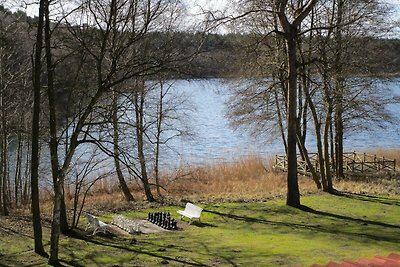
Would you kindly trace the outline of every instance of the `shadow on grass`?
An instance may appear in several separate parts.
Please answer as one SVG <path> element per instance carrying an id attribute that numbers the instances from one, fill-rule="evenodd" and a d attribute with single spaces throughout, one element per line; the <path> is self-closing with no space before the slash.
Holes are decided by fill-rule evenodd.
<path id="1" fill-rule="evenodd" d="M 59 267 L 70 266 L 83 267 L 86 265 L 82 265 L 78 263 L 75 261 L 70 261 L 62 260 L 58 260 L 60 261 L 58 265 L 55 265 Z M 67 265 L 64 265 L 65 264 Z"/>
<path id="2" fill-rule="evenodd" d="M 309 230 L 313 232 L 322 232 L 335 235 L 340 234 L 346 236 L 366 237 L 367 238 L 378 241 L 385 241 L 393 243 L 400 243 L 400 236 L 392 234 L 390 236 L 386 236 L 382 235 L 382 231 L 375 231 L 374 234 L 369 233 L 366 231 L 358 232 L 354 232 L 346 231 L 346 227 L 329 227 L 318 224 L 313 225 L 309 224 L 301 223 L 297 223 L 282 221 L 276 221 L 232 214 L 223 213 L 218 211 L 212 210 L 203 210 L 204 212 L 208 212 L 222 217 L 245 222 L 248 223 L 256 223 L 272 225 L 273 226 L 304 229 Z M 383 222 L 354 218 L 347 216 L 341 215 L 315 210 L 311 208 L 306 206 L 301 206 L 300 210 L 320 216 L 336 219 L 347 222 L 357 223 L 363 226 L 372 225 L 392 229 L 396 229 L 400 230 L 400 226 L 383 223 Z"/>
<path id="3" fill-rule="evenodd" d="M 64 252 L 66 250 L 68 251 L 68 255 L 75 260 L 66 261 L 68 260 L 63 259 L 60 257 L 59 261 L 59 265 L 57 266 L 66 266 L 62 264 L 65 264 L 69 266 L 83 267 L 86 266 L 79 263 L 80 262 L 79 257 L 76 256 L 73 250 L 68 248 L 69 247 L 65 247 L 63 248 Z"/>
<path id="4" fill-rule="evenodd" d="M 75 266 L 80 267 L 84 267 L 84 265 L 81 265 L 75 261 L 68 261 L 60 259 L 59 260 L 58 264 L 52 265 L 53 266 L 58 267 Z M 42 266 L 41 264 L 40 266 Z"/>
<path id="5" fill-rule="evenodd" d="M 367 195 L 365 194 L 361 194 L 346 192 L 334 191 L 332 194 L 337 196 L 344 197 L 361 201 L 371 202 L 388 205 L 393 205 L 400 206 L 400 200 L 393 199 L 385 197 Z"/>
<path id="6" fill-rule="evenodd" d="M 226 256 L 218 254 L 217 255 L 214 251 L 210 250 L 208 246 L 204 243 L 199 243 L 203 248 L 205 252 L 206 250 L 207 255 L 211 255 L 215 257 L 217 259 L 222 259 L 226 263 L 234 267 L 239 266 L 238 264 L 234 262 L 233 258 Z M 220 265 L 221 262 L 216 262 L 212 265 L 217 264 L 215 265 Z"/>
<path id="7" fill-rule="evenodd" d="M 42 263 L 40 264 L 33 264 L 27 265 L 23 263 L 15 261 L 11 261 L 7 260 L 6 262 L 0 262 L 0 267 L 4 267 L 17 266 L 40 266 L 44 265 Z"/>
<path id="8" fill-rule="evenodd" d="M 216 228 L 217 226 L 213 224 L 203 222 L 195 221 L 194 221 L 190 224 L 193 226 L 195 226 L 201 228 L 209 227 L 212 228 Z"/>
<path id="9" fill-rule="evenodd" d="M 24 237 L 31 239 L 33 239 L 33 236 L 28 235 L 17 231 L 11 228 L 3 226 L 4 225 L 0 225 L 0 230 L 1 230 L 8 234 L 18 235 Z"/>
<path id="10" fill-rule="evenodd" d="M 118 249 L 139 254 L 141 254 L 157 258 L 163 261 L 168 261 L 177 263 L 190 266 L 207 266 L 207 265 L 200 262 L 184 260 L 182 259 L 173 258 L 168 256 L 162 255 L 148 251 L 144 251 L 139 248 L 138 249 L 122 245 L 115 242 L 110 242 L 113 240 L 102 239 L 103 242 L 98 241 L 93 238 L 83 235 L 77 232 L 74 234 L 74 238 L 88 242 L 96 245 Z M 155 246 L 157 245 L 152 244 Z M 148 244 L 150 244 L 149 241 Z"/>
<path id="11" fill-rule="evenodd" d="M 42 261 L 36 261 L 36 263 L 34 262 L 30 259 L 28 261 L 20 260 L 19 261 L 15 260 L 15 257 L 8 255 L 4 258 L 4 255 L 0 255 L 0 267 L 19 266 L 44 266 L 45 262 L 46 264 L 48 259 L 44 258 L 44 262 Z"/>
<path id="12" fill-rule="evenodd" d="M 345 220 L 365 225 L 369 225 L 369 224 L 382 227 L 400 229 L 400 226 L 384 223 L 378 221 L 374 221 L 356 218 L 353 218 L 348 216 L 340 215 L 322 211 L 315 210 L 309 207 L 301 205 L 300 210 L 314 214 L 321 216 L 329 217 L 342 220 Z"/>

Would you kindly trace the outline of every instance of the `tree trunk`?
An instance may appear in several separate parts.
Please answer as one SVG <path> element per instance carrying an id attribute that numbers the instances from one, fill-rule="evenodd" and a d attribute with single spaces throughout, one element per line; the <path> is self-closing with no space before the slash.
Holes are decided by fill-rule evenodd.
<path id="1" fill-rule="evenodd" d="M 322 185 L 320 181 L 317 173 L 315 168 L 312 163 L 308 154 L 308 152 L 305 146 L 305 143 L 300 141 L 298 137 L 298 142 L 300 153 L 301 151 L 302 156 L 306 162 L 310 172 L 312 176 L 312 178 L 316 185 L 318 189 L 322 189 Z"/>
<path id="2" fill-rule="evenodd" d="M 4 200 L 4 192 L 6 191 L 5 186 L 5 180 L 4 178 L 5 176 L 3 172 L 3 151 L 4 151 L 2 138 L 0 138 L 0 210 L 2 213 L 2 215 L 6 216 L 7 211 L 6 208 L 7 205 L 5 204 L 6 200 L 5 198 Z M 1 134 L 3 131 L 3 129 L 0 128 L 1 130 Z"/>
<path id="3" fill-rule="evenodd" d="M 31 156 L 30 158 L 31 150 L 30 142 L 27 139 L 26 141 L 26 159 L 25 163 L 24 182 L 22 196 L 22 203 L 23 205 L 27 205 L 29 203 L 30 195 L 31 194 L 29 194 L 31 190 L 29 186 L 30 186 L 31 182 L 30 183 L 31 171 L 30 165 L 31 167 L 31 160 L 30 162 Z"/>
<path id="4" fill-rule="evenodd" d="M 324 161 L 322 139 L 321 128 L 321 124 L 319 120 L 317 112 L 309 90 L 306 86 L 304 92 L 306 96 L 306 101 L 308 102 L 308 106 L 311 112 L 314 122 L 315 131 L 317 147 L 317 152 L 319 171 L 321 181 L 320 185 L 322 189 L 326 187 L 325 169 L 325 165 Z M 317 183 L 317 187 L 320 188 L 318 185 Z"/>
<path id="5" fill-rule="evenodd" d="M 334 130 L 333 122 L 331 122 L 330 131 L 330 150 L 330 157 L 331 169 L 335 171 L 335 173 L 337 168 L 336 161 L 335 144 L 333 129 Z"/>
<path id="6" fill-rule="evenodd" d="M 18 145 L 17 148 L 16 163 L 14 181 L 15 192 L 14 190 L 15 205 L 18 206 L 21 204 L 21 200 L 22 196 L 21 197 L 22 187 L 21 175 L 22 169 L 22 136 L 21 132 L 19 132 L 17 137 L 17 141 Z"/>
<path id="7" fill-rule="evenodd" d="M 3 180 L 2 178 L 3 174 L 1 172 L 1 168 L 0 171 L 0 213 L 1 211 L 4 216 L 3 209 L 3 202 L 2 198 L 3 184 Z M 3 147 L 2 149 L 2 144 L 0 141 L 0 149 L 2 152 Z"/>
<path id="8" fill-rule="evenodd" d="M 335 149 L 336 155 L 335 159 L 336 163 L 336 178 L 344 178 L 343 161 L 343 138 L 344 134 L 343 125 L 343 93 L 344 81 L 343 77 L 342 54 L 342 50 L 343 46 L 342 41 L 342 24 L 343 16 L 344 0 L 338 0 L 337 19 L 337 24 L 335 38 L 336 46 L 335 69 L 336 67 L 335 84 L 335 122 Z"/>
<path id="9" fill-rule="evenodd" d="M 288 149 L 287 154 L 288 162 L 287 185 L 287 205 L 295 207 L 300 207 L 300 194 L 298 185 L 297 164 L 296 140 L 297 136 L 297 119 L 296 115 L 297 109 L 297 59 L 296 52 L 297 48 L 296 44 L 297 32 L 296 28 L 291 27 L 291 32 L 287 33 L 288 56 L 289 72 L 289 84 L 287 100 L 288 98 L 288 118 L 287 143 Z"/>
<path id="10" fill-rule="evenodd" d="M 7 121 L 5 93 L 5 82 L 3 79 L 3 55 L 5 52 L 3 48 L 0 48 L 1 51 L 0 56 L 0 84 L 1 88 L 0 89 L 0 140 L 1 144 L 0 157 L 0 180 L 2 180 L 0 187 L 1 190 L 0 193 L 1 194 L 0 199 L 2 199 L 2 207 L 3 215 L 7 216 L 9 215 L 8 206 L 9 206 L 7 192 L 9 184 L 7 181 L 8 174 L 7 165 L 7 157 L 8 153 L 7 152 L 8 148 L 7 127 Z"/>
<path id="11" fill-rule="evenodd" d="M 7 212 L 6 207 L 6 198 L 5 200 L 4 197 L 4 192 L 6 191 L 5 178 L 5 173 L 3 173 L 3 155 L 4 147 L 3 138 L 2 138 L 5 133 L 6 129 L 4 125 L 3 124 L 5 114 L 4 113 L 4 91 L 3 66 L 3 60 L 4 48 L 0 47 L 0 210 L 4 216 Z"/>
<path id="12" fill-rule="evenodd" d="M 146 197 L 149 202 L 154 202 L 155 200 L 152 194 L 148 178 L 145 155 L 144 152 L 144 95 L 145 93 L 144 82 L 140 80 L 137 84 L 135 90 L 137 90 L 135 93 L 135 105 L 136 123 L 136 127 L 137 147 L 138 155 L 141 171 L 141 176 L 140 178 L 142 182 Z"/>
<path id="13" fill-rule="evenodd" d="M 54 200 L 53 215 L 51 230 L 50 245 L 50 256 L 48 262 L 48 264 L 54 266 L 58 266 L 59 264 L 58 253 L 59 255 L 59 240 L 60 232 L 61 210 L 61 205 L 62 199 L 63 193 L 62 195 L 63 190 L 62 185 L 63 178 L 59 174 L 58 176 L 59 178 L 54 186 L 55 192 Z"/>
<path id="14" fill-rule="evenodd" d="M 60 175 L 59 171 L 58 148 L 55 101 L 54 92 L 54 67 L 52 63 L 50 23 L 49 12 L 49 0 L 45 0 L 45 47 L 47 71 L 47 90 L 49 106 L 49 111 L 50 145 L 50 150 L 52 171 L 54 192 L 54 198 L 53 217 L 51 230 L 50 247 L 50 255 L 48 263 L 51 265 L 58 265 L 59 241 L 60 229 L 61 225 L 63 194 L 63 189 L 64 177 Z M 64 217 L 66 224 L 66 213 Z M 64 213 L 65 211 L 65 203 L 64 205 Z M 66 230 L 68 232 L 68 225 Z"/>
<path id="15" fill-rule="evenodd" d="M 162 129 L 162 122 L 164 117 L 163 108 L 164 93 L 163 86 L 164 86 L 163 82 L 160 82 L 160 91 L 158 108 L 157 115 L 157 129 L 156 138 L 155 159 L 155 178 L 157 194 L 160 198 L 161 196 L 160 186 L 159 175 L 159 163 L 160 149 L 160 145 Z"/>
<path id="16" fill-rule="evenodd" d="M 300 153 L 302 158 L 307 164 L 308 169 L 311 174 L 313 181 L 315 182 L 318 189 L 321 189 L 322 187 L 319 177 L 315 168 L 313 164 L 310 159 L 306 146 L 307 123 L 308 119 L 308 108 L 310 101 L 308 101 L 306 92 L 309 91 L 308 85 L 305 77 L 307 76 L 306 71 L 302 67 L 302 73 L 303 79 L 302 77 L 301 89 L 299 86 L 299 95 L 304 93 L 306 99 L 303 104 L 299 105 L 299 114 L 302 118 L 302 123 L 298 122 L 297 136 L 297 140 Z M 303 99 L 299 97 L 299 103 L 303 103 Z"/>
<path id="17" fill-rule="evenodd" d="M 113 90 L 113 111 L 112 115 L 113 129 L 113 141 L 114 159 L 115 167 L 120 186 L 121 189 L 126 201 L 129 202 L 134 201 L 134 199 L 127 185 L 123 174 L 121 168 L 119 154 L 120 156 L 119 147 L 119 137 L 118 116 L 118 97 L 117 93 Z"/>
<path id="18" fill-rule="evenodd" d="M 330 141 L 329 143 L 330 137 L 329 139 L 330 133 L 329 135 L 330 130 L 332 117 L 332 112 L 331 105 L 332 104 L 328 103 L 328 109 L 326 117 L 325 125 L 324 130 L 324 153 L 326 180 L 327 184 L 325 189 L 324 187 L 324 191 L 328 192 L 332 192 L 333 188 L 332 181 L 332 176 L 330 160 L 329 145 Z"/>
<path id="19" fill-rule="evenodd" d="M 43 41 L 43 27 L 45 0 L 40 0 L 38 23 L 35 48 L 34 71 L 33 83 L 34 95 L 33 108 L 32 131 L 31 168 L 31 198 L 34 239 L 34 248 L 36 253 L 40 255 L 46 255 L 42 241 L 42 233 L 40 213 L 38 180 L 39 156 L 39 141 L 40 119 L 40 103 L 41 99 L 40 95 L 41 87 L 41 53 Z"/>
<path id="20" fill-rule="evenodd" d="M 297 138 L 296 133 L 297 119 L 296 115 L 297 109 L 297 48 L 298 30 L 302 22 L 311 11 L 318 0 L 311 0 L 307 6 L 302 6 L 301 11 L 296 17 L 292 23 L 289 22 L 284 10 L 288 7 L 288 0 L 282 0 L 278 2 L 277 11 L 280 23 L 283 29 L 287 44 L 288 72 L 289 77 L 287 99 L 288 114 L 287 123 L 288 128 L 287 131 L 287 147 L 288 145 L 287 154 L 288 162 L 287 185 L 287 199 L 286 201 L 287 205 L 295 207 L 301 207 L 300 200 L 300 195 L 298 183 L 297 168 L 296 140 Z"/>
<path id="21" fill-rule="evenodd" d="M 283 116 L 282 116 L 280 104 L 278 96 L 278 92 L 276 90 L 275 93 L 275 98 L 277 111 L 278 119 L 278 123 L 281 136 L 281 138 L 282 138 L 285 150 L 285 153 L 287 153 L 287 148 L 286 137 L 284 128 L 283 123 Z"/>
<path id="22" fill-rule="evenodd" d="M 3 212 L 4 216 L 8 216 L 9 214 L 9 204 L 10 206 L 9 199 L 8 189 L 10 185 L 10 184 L 8 180 L 8 171 L 7 164 L 8 158 L 7 160 L 8 152 L 7 154 L 8 149 L 8 145 L 6 123 L 6 117 L 4 109 L 4 106 L 2 105 L 3 112 L 2 117 L 2 128 L 3 128 L 1 140 L 2 144 L 1 157 L 1 172 L 3 180 L 2 194 L 3 196 Z"/>
<path id="23" fill-rule="evenodd" d="M 288 112 L 287 111 L 287 87 L 288 87 L 286 79 L 286 70 L 280 65 L 277 70 L 276 77 L 273 77 L 273 83 L 277 83 L 275 79 L 277 79 L 280 85 L 280 87 L 283 93 L 285 106 L 281 107 L 281 103 L 279 97 L 278 90 L 275 90 L 274 94 L 275 98 L 280 133 L 285 150 L 286 155 L 287 153 L 287 140 L 285 132 L 284 123 L 284 111 Z M 285 46 L 285 42 L 278 37 L 275 38 L 276 47 L 276 51 L 274 55 L 277 62 L 287 55 L 286 47 Z M 274 27 L 278 28 L 278 19 L 276 15 L 274 15 Z M 283 53 L 281 49 L 285 51 Z"/>
<path id="24" fill-rule="evenodd" d="M 74 186 L 75 184 L 74 193 L 73 210 L 73 214 L 71 226 L 71 229 L 75 229 L 77 227 L 78 221 L 77 214 L 77 210 L 79 202 L 80 191 L 82 187 L 82 183 L 79 180 L 79 176 L 77 173 L 75 176 Z"/>

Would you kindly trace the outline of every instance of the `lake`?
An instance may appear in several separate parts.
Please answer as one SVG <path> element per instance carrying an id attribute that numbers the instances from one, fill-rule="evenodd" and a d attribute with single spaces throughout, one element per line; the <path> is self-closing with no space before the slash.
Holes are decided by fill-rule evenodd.
<path id="1" fill-rule="evenodd" d="M 174 82 L 174 90 L 183 91 L 189 95 L 191 100 L 197 111 L 190 114 L 192 125 L 192 130 L 196 136 L 190 140 L 179 138 L 171 141 L 170 146 L 175 152 L 169 151 L 165 151 L 166 155 L 164 158 L 165 164 L 174 166 L 186 163 L 197 164 L 205 164 L 219 162 L 231 162 L 237 159 L 245 157 L 249 155 L 259 155 L 266 157 L 284 153 L 284 149 L 280 137 L 258 138 L 250 136 L 250 134 L 242 130 L 233 129 L 229 124 L 226 114 L 227 108 L 225 103 L 228 101 L 230 94 L 229 85 L 222 80 L 218 79 L 210 79 L 206 80 L 180 80 Z M 378 128 L 371 125 L 370 129 L 360 132 L 347 134 L 344 143 L 345 151 L 365 151 L 373 149 L 387 149 L 400 148 L 400 125 L 388 125 L 383 128 Z M 393 92 L 393 97 L 400 96 L 400 81 L 399 79 L 388 82 L 380 82 L 380 86 L 384 86 Z M 391 104 L 386 107 L 400 118 L 400 106 Z M 310 152 L 315 151 L 315 147 L 312 135 L 308 141 L 308 148 Z"/>
<path id="2" fill-rule="evenodd" d="M 231 127 L 226 116 L 227 110 L 226 103 L 231 95 L 230 85 L 219 79 L 209 79 L 205 80 L 178 80 L 170 82 L 172 97 L 183 93 L 192 105 L 191 111 L 186 109 L 181 110 L 188 123 L 192 135 L 188 137 L 176 137 L 163 146 L 160 162 L 162 169 L 173 169 L 183 166 L 204 165 L 216 163 L 230 163 L 249 156 L 257 155 L 265 159 L 272 157 L 277 154 L 284 154 L 284 149 L 280 137 L 268 136 L 255 137 L 250 135 L 248 131 L 235 129 Z M 356 133 L 347 134 L 344 143 L 345 151 L 358 151 L 362 152 L 375 149 L 400 149 L 400 124 L 385 125 L 382 129 L 371 124 L 368 130 Z M 106 172 L 114 170 L 114 163 L 111 157 L 101 154 L 98 148 L 97 153 L 94 145 L 83 145 L 78 148 L 74 158 L 77 163 L 72 168 L 72 176 L 85 168 L 83 163 L 96 154 L 96 161 L 102 161 L 101 165 L 90 171 L 90 177 L 98 177 Z M 46 144 L 42 149 L 42 159 L 40 169 L 41 177 L 46 178 L 42 181 L 51 187 L 49 153 Z M 394 97 L 400 97 L 400 79 L 379 84 L 389 91 Z M 309 133 L 307 141 L 308 152 L 315 152 L 315 143 L 313 135 Z M 400 119 L 400 104 L 385 106 Z M 11 151 L 10 169 L 12 174 L 15 167 L 13 160 L 16 154 Z M 124 144 L 131 150 L 135 150 L 134 141 L 130 140 Z M 173 124 L 174 127 L 179 124 Z"/>

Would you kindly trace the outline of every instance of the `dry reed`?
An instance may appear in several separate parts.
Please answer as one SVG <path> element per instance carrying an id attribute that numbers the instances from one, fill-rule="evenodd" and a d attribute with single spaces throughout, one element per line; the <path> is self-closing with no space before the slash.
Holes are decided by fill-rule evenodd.
<path id="1" fill-rule="evenodd" d="M 197 166 L 185 167 L 174 171 L 164 172 L 161 178 L 163 200 L 180 201 L 202 201 L 206 202 L 221 201 L 258 201 L 286 195 L 286 173 L 272 170 L 272 160 L 265 161 L 259 157 L 254 156 L 239 160 L 234 163 L 222 163 L 206 166 Z M 354 180 L 350 179 L 334 180 L 334 187 L 340 191 L 381 195 L 400 194 L 400 182 L 399 175 L 389 177 L 372 177 Z M 131 208 L 132 204 L 125 203 L 123 196 L 119 189 L 116 178 L 110 177 L 95 185 L 88 195 L 86 201 L 86 207 L 102 210 L 114 210 Z M 302 194 L 318 193 L 318 191 L 315 184 L 310 177 L 299 176 L 299 186 Z M 138 204 L 143 205 L 145 197 L 137 181 L 131 181 L 130 188 Z M 393 150 L 385 151 L 370 151 L 369 154 L 383 155 L 400 161 L 400 151 Z M 71 207 L 73 196 L 72 190 L 66 190 L 67 205 Z M 50 201 L 46 201 L 45 209 L 50 209 Z M 156 196 L 156 190 L 152 191 Z"/>
<path id="2" fill-rule="evenodd" d="M 284 195 L 286 191 L 286 177 L 284 173 L 273 171 L 271 163 L 265 163 L 261 158 L 253 156 L 239 160 L 234 163 L 223 163 L 199 167 L 191 167 L 179 170 L 176 172 L 167 176 L 166 192 L 169 197 L 194 198 L 240 199 L 257 199 L 274 196 Z M 300 186 L 308 191 L 313 191 L 313 182 L 308 178 L 300 178 Z"/>
<path id="3" fill-rule="evenodd" d="M 378 155 L 382 157 L 382 156 L 386 158 L 396 160 L 396 169 L 399 169 L 400 165 L 400 150 L 396 149 L 374 149 L 376 150 L 371 150 L 366 152 L 367 154 L 374 155 Z"/>

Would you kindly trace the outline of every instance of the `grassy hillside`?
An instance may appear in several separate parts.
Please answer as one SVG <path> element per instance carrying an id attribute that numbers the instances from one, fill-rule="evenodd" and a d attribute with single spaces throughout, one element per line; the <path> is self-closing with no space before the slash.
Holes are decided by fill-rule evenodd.
<path id="1" fill-rule="evenodd" d="M 63 237 L 61 241 L 61 258 L 66 266 L 157 266 L 163 263 L 172 266 L 294 266 L 299 264 L 305 266 L 315 263 L 323 264 L 344 259 L 355 259 L 377 255 L 385 255 L 391 252 L 400 252 L 400 197 L 377 197 L 365 195 L 349 194 L 337 196 L 323 194 L 303 197 L 304 210 L 294 209 L 286 206 L 283 200 L 273 200 L 262 202 L 207 204 L 200 205 L 204 208 L 201 223 L 188 224 L 180 221 L 181 230 L 175 232 L 134 236 L 134 242 L 128 237 L 116 236 L 112 237 L 92 236 L 82 231 L 78 232 L 78 236 L 73 238 Z M 31 224 L 21 218 L 0 218 L 0 266 L 45 266 L 46 260 L 35 255 L 32 250 Z M 122 213 L 129 218 L 145 218 L 148 211 L 169 211 L 174 215 L 179 206 L 165 206 L 160 208 L 138 210 Z M 101 218 L 108 223 L 113 214 L 108 213 Z M 45 224 L 45 240 L 48 240 L 49 225 Z"/>

